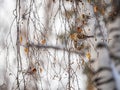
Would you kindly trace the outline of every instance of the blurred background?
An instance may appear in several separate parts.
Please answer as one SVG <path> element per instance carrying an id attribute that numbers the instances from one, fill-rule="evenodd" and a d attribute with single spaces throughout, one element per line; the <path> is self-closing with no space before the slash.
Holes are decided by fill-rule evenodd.
<path id="1" fill-rule="evenodd" d="M 114 76 L 114 72 L 119 72 L 119 65 L 116 66 L 116 63 L 119 63 L 120 57 L 120 48 L 119 44 L 120 36 L 120 1 L 118 0 L 58 0 L 0 0 L 0 90 L 96 90 L 97 86 L 97 82 L 92 79 L 97 76 L 92 74 L 101 67 L 108 67 L 113 70 L 109 73 L 103 72 L 104 75 L 110 77 L 113 75 L 113 78 L 120 78 L 120 76 Z M 103 90 L 109 90 L 110 86 L 114 85 L 113 83 L 108 85 L 102 86 Z M 114 67 L 110 66 L 112 61 L 115 66 Z M 118 81 L 116 85 L 119 83 Z M 98 50 L 101 49 L 102 51 Z"/>

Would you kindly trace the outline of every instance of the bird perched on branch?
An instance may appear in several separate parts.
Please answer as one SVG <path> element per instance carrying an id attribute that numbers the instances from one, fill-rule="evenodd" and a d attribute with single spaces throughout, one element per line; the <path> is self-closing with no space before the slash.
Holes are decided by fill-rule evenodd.
<path id="1" fill-rule="evenodd" d="M 91 35 L 90 36 L 83 34 L 85 33 L 81 33 L 83 32 L 79 30 L 79 33 L 77 32 L 70 34 L 70 37 L 73 41 L 74 46 L 77 50 L 81 50 L 81 49 L 85 48 L 84 41 L 89 38 L 93 38 L 95 36 Z"/>

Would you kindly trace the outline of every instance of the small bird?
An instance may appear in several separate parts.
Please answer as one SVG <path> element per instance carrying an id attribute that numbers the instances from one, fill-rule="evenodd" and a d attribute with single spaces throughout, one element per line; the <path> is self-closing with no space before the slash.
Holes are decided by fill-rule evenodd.
<path id="1" fill-rule="evenodd" d="M 84 41 L 89 38 L 93 38 L 95 36 L 91 35 L 89 36 L 82 33 L 74 33 L 70 35 L 70 38 L 73 40 L 75 49 L 80 50 L 84 48 L 85 48 Z"/>

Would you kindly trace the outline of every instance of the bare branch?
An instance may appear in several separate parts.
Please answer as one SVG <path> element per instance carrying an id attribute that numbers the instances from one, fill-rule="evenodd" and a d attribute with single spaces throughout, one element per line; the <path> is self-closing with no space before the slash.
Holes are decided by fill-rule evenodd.
<path id="1" fill-rule="evenodd" d="M 27 45 L 22 45 L 20 46 L 29 47 L 33 47 L 41 49 L 45 48 L 46 49 L 53 49 L 63 51 L 65 51 L 69 53 L 72 53 L 80 55 L 84 55 L 84 53 L 80 51 L 72 50 L 70 50 L 64 47 L 58 46 L 47 45 L 43 45 L 39 44 L 30 43 Z"/>

